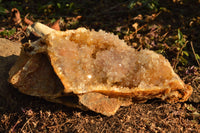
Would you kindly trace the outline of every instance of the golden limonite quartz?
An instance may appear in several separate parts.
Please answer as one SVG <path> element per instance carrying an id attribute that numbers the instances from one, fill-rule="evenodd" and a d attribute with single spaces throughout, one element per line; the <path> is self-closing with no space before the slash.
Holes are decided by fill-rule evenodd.
<path id="1" fill-rule="evenodd" d="M 168 60 L 161 55 L 146 49 L 138 51 L 127 45 L 124 41 L 119 39 L 116 35 L 100 30 L 101 31 L 88 30 L 84 28 L 79 28 L 75 30 L 59 31 L 55 31 L 39 23 L 35 23 L 31 28 L 37 33 L 42 36 L 40 39 L 32 43 L 24 44 L 19 59 L 10 71 L 9 81 L 23 93 L 30 95 L 43 97 L 47 100 L 64 104 L 69 106 L 78 107 L 84 109 L 89 109 L 108 116 L 114 115 L 117 110 L 120 106 L 125 106 L 129 105 L 133 102 L 144 102 L 149 99 L 159 98 L 170 103 L 187 101 L 192 92 L 192 87 L 185 84 L 173 70 Z M 45 33 L 41 32 L 46 28 Z"/>

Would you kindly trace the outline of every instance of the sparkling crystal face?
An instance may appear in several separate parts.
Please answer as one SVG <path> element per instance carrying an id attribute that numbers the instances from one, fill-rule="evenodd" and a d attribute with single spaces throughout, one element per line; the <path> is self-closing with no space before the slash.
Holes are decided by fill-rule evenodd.
<path id="1" fill-rule="evenodd" d="M 141 95 L 145 97 L 145 91 L 154 91 L 158 93 L 165 90 L 161 90 L 161 88 L 167 89 L 172 88 L 178 89 L 179 88 L 184 88 L 184 83 L 180 80 L 179 76 L 175 74 L 169 62 L 161 55 L 149 50 L 145 50 L 137 51 L 129 46 L 127 46 L 125 42 L 113 34 L 109 34 L 103 31 L 95 32 L 97 31 L 91 31 L 81 28 L 76 30 L 63 32 L 54 32 L 46 36 L 44 40 L 47 46 L 46 51 L 48 55 L 54 70 L 62 82 L 65 88 L 64 91 L 66 93 L 72 92 L 76 94 L 82 94 L 90 92 L 100 92 L 105 94 L 114 93 L 118 93 L 118 95 L 126 95 L 128 93 L 133 96 L 138 95 L 137 90 L 144 91 Z"/>

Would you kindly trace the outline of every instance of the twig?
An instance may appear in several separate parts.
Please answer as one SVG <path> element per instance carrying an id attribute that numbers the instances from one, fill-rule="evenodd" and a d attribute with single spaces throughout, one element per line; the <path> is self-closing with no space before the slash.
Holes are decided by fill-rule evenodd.
<path id="1" fill-rule="evenodd" d="M 137 30 L 130 35 L 135 36 L 133 35 L 138 33 L 137 32 L 141 30 L 147 26 L 147 24 L 144 25 L 140 27 L 141 28 L 135 29 Z M 140 51 L 138 50 L 142 49 L 142 44 L 140 44 L 138 48 L 135 50 Z"/>
<path id="2" fill-rule="evenodd" d="M 50 128 L 56 128 L 61 127 L 70 122 L 72 120 L 68 120 L 63 123 L 59 125 L 51 126 L 46 128 L 52 129 Z"/>
<path id="3" fill-rule="evenodd" d="M 21 132 L 27 123 L 30 130 L 31 133 L 33 133 L 30 127 L 29 122 L 33 117 L 33 116 L 26 121 L 21 129 Z"/>
<path id="4" fill-rule="evenodd" d="M 132 33 L 132 35 L 137 34 L 137 32 L 141 30 L 147 26 L 147 24 L 146 24 L 142 26 L 137 29 L 136 30 L 136 31 Z"/>
<path id="5" fill-rule="evenodd" d="M 140 44 L 138 48 L 135 50 L 138 51 L 142 49 L 142 44 Z"/>
<path id="6" fill-rule="evenodd" d="M 177 56 L 176 57 L 176 61 L 173 66 L 173 69 L 176 70 L 176 68 L 179 62 L 179 58 L 180 54 L 181 53 L 183 49 L 186 45 L 188 42 L 187 40 L 185 43 L 178 52 Z"/>
<path id="7" fill-rule="evenodd" d="M 14 133 L 16 131 L 14 131 L 16 126 L 23 120 L 20 119 L 18 120 L 17 121 L 13 127 L 9 132 Z"/>
<path id="8" fill-rule="evenodd" d="M 102 129 L 98 132 L 103 133 L 105 131 L 105 127 L 108 121 L 109 121 L 109 117 L 103 124 L 103 128 L 100 128 Z"/>
<path id="9" fill-rule="evenodd" d="M 21 31 L 18 31 L 13 37 L 18 39 L 18 41 L 21 41 L 24 37 L 25 39 L 26 34 L 26 31 L 25 33 L 22 29 Z M 23 36 L 24 34 L 25 36 Z M 22 36 L 21 37 L 21 35 L 22 35 Z"/>
<path id="10" fill-rule="evenodd" d="M 192 41 L 190 42 L 192 50 L 196 60 L 199 67 L 200 67 L 200 64 L 196 56 L 196 54 L 193 46 L 193 42 Z"/>

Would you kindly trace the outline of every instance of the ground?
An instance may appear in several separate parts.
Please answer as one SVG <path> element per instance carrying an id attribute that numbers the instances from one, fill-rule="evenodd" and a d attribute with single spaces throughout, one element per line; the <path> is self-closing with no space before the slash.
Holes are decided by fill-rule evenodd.
<path id="1" fill-rule="evenodd" d="M 117 1 L 112 0 L 108 1 L 91 1 L 87 0 L 83 1 L 80 0 L 76 1 L 57 1 L 53 0 L 47 1 L 32 1 L 26 0 L 23 4 L 18 1 L 7 2 L 3 1 L 0 8 L 7 9 L 1 17 L 0 30 L 0 37 L 9 39 L 11 42 L 0 39 L 1 49 L 5 44 L 7 50 L 1 51 L 0 62 L 0 94 L 0 132 L 200 132 L 200 70 L 199 66 L 200 44 L 200 33 L 200 3 L 197 1 L 181 0 L 153 1 L 141 0 L 137 1 L 131 0 L 127 1 L 123 0 Z M 72 29 L 79 27 L 84 27 L 97 30 L 101 29 L 115 34 L 126 41 L 128 45 L 130 45 L 139 50 L 142 48 L 148 48 L 164 55 L 170 62 L 175 70 L 185 82 L 194 88 L 194 92 L 187 102 L 171 104 L 155 99 L 144 103 L 136 103 L 128 107 L 121 107 L 114 116 L 108 117 L 92 112 L 67 107 L 62 105 L 49 102 L 37 97 L 33 97 L 22 94 L 15 88 L 7 83 L 8 73 L 10 68 L 16 60 L 19 53 L 17 52 L 12 55 L 12 51 L 19 51 L 15 45 L 19 46 L 22 41 L 26 40 L 25 34 L 22 27 L 13 24 L 9 13 L 12 8 L 16 8 L 20 11 L 22 20 L 29 12 L 28 18 L 34 22 L 39 21 L 50 25 L 58 19 L 62 18 L 60 24 L 61 30 Z M 5 52 L 5 56 L 1 54 Z"/>

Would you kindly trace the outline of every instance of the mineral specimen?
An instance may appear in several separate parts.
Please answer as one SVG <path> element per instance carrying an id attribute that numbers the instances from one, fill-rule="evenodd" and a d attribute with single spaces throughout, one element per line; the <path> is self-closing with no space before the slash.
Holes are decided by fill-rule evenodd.
<path id="1" fill-rule="evenodd" d="M 174 71 L 167 59 L 166 59 L 161 55 L 149 50 L 143 50 L 137 51 L 129 46 L 115 35 L 101 30 L 97 32 L 93 30 L 88 30 L 84 28 L 79 28 L 75 30 L 57 31 L 50 29 L 45 31 L 45 33 L 39 33 L 42 37 L 42 38 L 30 44 L 25 44 L 19 59 L 10 71 L 10 76 L 9 81 L 22 92 L 29 95 L 40 96 L 50 101 L 57 102 L 67 105 L 91 110 L 109 116 L 114 114 L 120 106 L 125 106 L 129 105 L 134 101 L 141 101 L 143 102 L 149 99 L 159 98 L 170 103 L 187 101 L 192 92 L 192 86 L 186 85 Z M 39 29 L 49 29 L 37 22 L 33 27 L 33 28 L 37 34 Z"/>

